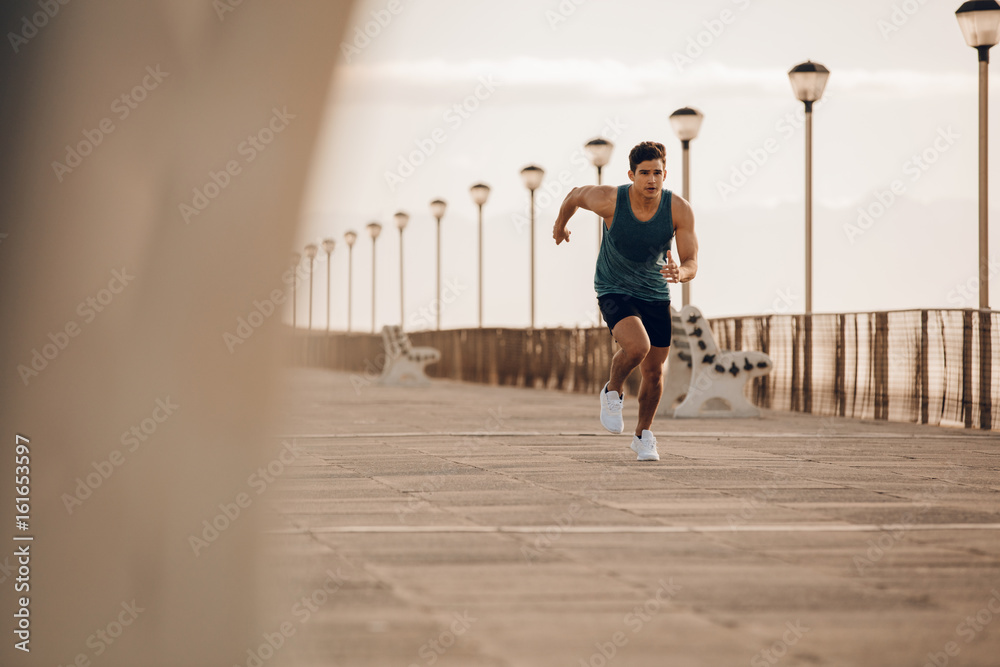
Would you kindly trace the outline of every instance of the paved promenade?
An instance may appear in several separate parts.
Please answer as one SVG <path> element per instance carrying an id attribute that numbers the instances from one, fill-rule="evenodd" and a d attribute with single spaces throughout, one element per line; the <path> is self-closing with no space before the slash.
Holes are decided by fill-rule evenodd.
<path id="1" fill-rule="evenodd" d="M 1000 436 L 951 429 L 770 413 L 758 420 L 657 421 L 660 462 L 636 462 L 629 446 L 637 403 L 625 399 L 626 436 L 608 435 L 597 422 L 598 397 L 437 381 L 427 390 L 388 389 L 341 373 L 296 368 L 286 375 L 284 434 L 299 455 L 267 495 L 275 526 L 266 536 L 278 598 L 276 619 L 294 630 L 274 660 L 305 666 L 641 666 L 828 665 L 835 666 L 952 665 L 994 667 L 1000 663 Z"/>

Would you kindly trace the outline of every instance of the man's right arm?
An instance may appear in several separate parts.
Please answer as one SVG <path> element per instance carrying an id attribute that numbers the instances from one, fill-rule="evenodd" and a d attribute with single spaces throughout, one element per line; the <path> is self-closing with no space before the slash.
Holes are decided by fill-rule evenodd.
<path id="1" fill-rule="evenodd" d="M 569 220 L 580 207 L 598 214 L 602 218 L 610 218 L 614 216 L 617 196 L 617 186 L 597 186 L 589 185 L 575 188 L 569 193 L 562 204 L 554 226 L 553 235 L 557 245 L 564 241 L 569 241 L 570 232 L 566 229 Z"/>

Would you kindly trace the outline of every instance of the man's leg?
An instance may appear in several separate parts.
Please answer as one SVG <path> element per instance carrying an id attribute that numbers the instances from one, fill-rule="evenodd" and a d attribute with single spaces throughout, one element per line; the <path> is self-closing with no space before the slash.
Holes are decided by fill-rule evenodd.
<path id="1" fill-rule="evenodd" d="M 663 368 L 669 352 L 669 347 L 650 347 L 648 352 L 640 364 L 641 380 L 638 398 L 639 412 L 635 435 L 640 438 L 643 430 L 651 430 L 651 425 L 663 391 Z"/>
<path id="2" fill-rule="evenodd" d="M 638 316 L 630 316 L 624 318 L 615 325 L 612 332 L 621 349 L 614 356 L 612 360 L 608 389 L 623 394 L 623 384 L 633 370 L 640 365 L 650 350 L 650 344 L 648 336 L 642 323 Z"/>

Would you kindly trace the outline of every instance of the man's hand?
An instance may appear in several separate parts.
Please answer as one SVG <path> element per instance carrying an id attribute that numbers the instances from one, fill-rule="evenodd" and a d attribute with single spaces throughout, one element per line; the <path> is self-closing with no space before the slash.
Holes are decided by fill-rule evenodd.
<path id="1" fill-rule="evenodd" d="M 660 269 L 660 273 L 664 276 L 668 283 L 677 283 L 686 282 L 691 279 L 687 277 L 687 271 L 682 271 L 683 267 L 679 267 L 674 261 L 672 257 L 672 251 L 668 250 L 666 253 L 666 265 Z"/>
<path id="2" fill-rule="evenodd" d="M 554 226 L 553 233 L 553 237 L 555 240 L 557 245 L 564 241 L 569 242 L 571 232 L 563 225 L 559 225 L 558 223 Z"/>

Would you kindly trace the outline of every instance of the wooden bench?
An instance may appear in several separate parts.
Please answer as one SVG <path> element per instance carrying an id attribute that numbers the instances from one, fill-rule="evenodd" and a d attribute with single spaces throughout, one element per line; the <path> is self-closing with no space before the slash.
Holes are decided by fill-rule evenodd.
<path id="1" fill-rule="evenodd" d="M 757 351 L 725 351 L 718 348 L 707 321 L 697 307 L 688 304 L 680 313 L 671 308 L 673 331 L 663 394 L 657 415 L 677 418 L 722 417 L 760 417 L 760 410 L 747 399 L 744 392 L 745 385 L 751 378 L 765 375 L 772 370 L 773 364 L 768 355 Z"/>
<path id="2" fill-rule="evenodd" d="M 428 347 L 413 347 L 407 334 L 397 325 L 387 325 L 382 329 L 382 334 L 386 357 L 382 373 L 378 381 L 378 384 L 400 386 L 425 386 L 431 383 L 425 372 L 425 367 L 429 364 L 439 361 L 441 357 L 439 350 Z"/>

